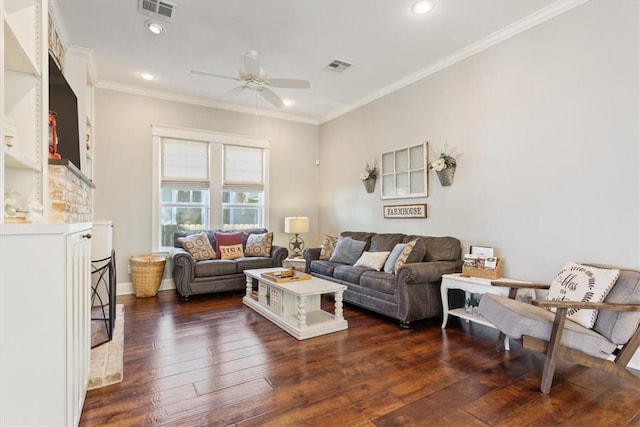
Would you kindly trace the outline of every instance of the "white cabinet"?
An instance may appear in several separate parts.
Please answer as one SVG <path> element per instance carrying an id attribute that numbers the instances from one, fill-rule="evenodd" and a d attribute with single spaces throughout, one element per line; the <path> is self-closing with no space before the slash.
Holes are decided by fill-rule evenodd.
<path id="1" fill-rule="evenodd" d="M 4 36 L 0 40 L 0 64 L 2 70 L 0 80 L 0 208 L 4 208 L 4 189 L 11 189 L 18 195 L 17 200 L 19 204 L 26 207 L 29 201 L 39 201 L 45 208 L 45 217 L 48 203 L 48 196 L 46 191 L 48 147 L 48 103 L 47 30 L 48 2 L 39 0 L 5 0 L 0 3 L 0 30 Z M 4 222 L 4 213 L 0 218 L 0 223 Z"/>
<path id="2" fill-rule="evenodd" d="M 79 422 L 88 382 L 90 362 L 90 295 L 91 223 L 71 224 L 3 224 L 0 228 L 0 379 L 0 425 L 56 425 L 75 426 Z"/>

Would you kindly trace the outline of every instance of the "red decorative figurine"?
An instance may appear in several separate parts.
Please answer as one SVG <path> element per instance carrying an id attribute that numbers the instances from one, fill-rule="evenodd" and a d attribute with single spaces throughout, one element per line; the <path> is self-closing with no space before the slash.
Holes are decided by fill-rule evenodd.
<path id="1" fill-rule="evenodd" d="M 49 111 L 49 159 L 61 159 L 61 156 L 57 152 L 57 147 L 58 143 L 56 127 L 56 113 L 52 111 Z"/>

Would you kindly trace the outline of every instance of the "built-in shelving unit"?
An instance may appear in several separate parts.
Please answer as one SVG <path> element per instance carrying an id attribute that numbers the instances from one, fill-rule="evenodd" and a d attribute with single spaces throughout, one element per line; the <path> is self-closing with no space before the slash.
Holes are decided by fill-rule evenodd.
<path id="1" fill-rule="evenodd" d="M 78 425 L 88 382 L 90 354 L 90 313 L 91 209 L 87 208 L 81 223 L 76 216 L 62 217 L 64 224 L 53 224 L 51 189 L 56 189 L 49 180 L 67 190 L 69 182 L 81 181 L 81 177 L 72 176 L 64 182 L 67 175 L 83 175 L 65 165 L 49 165 L 49 7 L 48 0 L 2 0 L 0 6 L 0 159 L 0 338 L 0 425 Z M 83 148 L 87 121 L 92 119 L 93 93 L 86 94 L 93 87 L 88 82 L 87 73 L 90 54 L 73 51 L 65 67 L 80 94 L 78 109 L 73 104 L 73 114 L 78 114 L 78 130 Z M 19 209 L 25 210 L 35 200 L 43 206 L 43 223 L 24 223 L 29 216 L 9 210 L 13 217 L 5 212 L 5 190 L 15 198 Z M 86 208 L 90 204 L 93 185 L 89 182 L 86 189 L 74 194 L 75 199 L 63 197 L 62 205 Z M 62 174 L 55 174 L 63 166 Z"/>
<path id="2" fill-rule="evenodd" d="M 10 189 L 16 196 L 18 204 L 25 206 L 32 201 L 37 201 L 43 205 L 46 214 L 48 197 L 46 191 L 47 170 L 46 166 L 48 146 L 48 75 L 46 42 L 47 38 L 47 2 L 35 0 L 5 0 L 0 9 L 0 23 L 3 39 L 1 65 L 4 71 L 0 80 L 0 142 L 2 146 L 0 153 L 0 174 L 2 178 L 0 186 L 0 206 L 4 208 L 4 191 Z M 12 145 L 5 142 L 9 126 L 15 130 L 15 137 L 11 139 Z M 0 223 L 4 222 L 4 212 L 0 217 Z"/>

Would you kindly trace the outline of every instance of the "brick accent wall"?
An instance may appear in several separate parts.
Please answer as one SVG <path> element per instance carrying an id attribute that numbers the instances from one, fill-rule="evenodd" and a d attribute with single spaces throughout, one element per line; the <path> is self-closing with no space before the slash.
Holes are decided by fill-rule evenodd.
<path id="1" fill-rule="evenodd" d="M 76 169 L 71 165 L 59 165 L 49 164 L 49 198 L 50 204 L 49 217 L 49 221 L 55 223 L 64 223 L 87 222 L 92 221 L 92 195 L 93 185 Z"/>

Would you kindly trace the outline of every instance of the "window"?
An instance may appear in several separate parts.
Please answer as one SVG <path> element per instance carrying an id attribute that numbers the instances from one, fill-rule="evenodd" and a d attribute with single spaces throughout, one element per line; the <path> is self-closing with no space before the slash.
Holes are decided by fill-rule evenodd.
<path id="1" fill-rule="evenodd" d="M 224 145 L 224 177 L 222 207 L 223 229 L 243 229 L 261 227 L 264 223 L 262 219 L 264 215 L 264 202 L 263 191 L 264 187 L 263 168 L 264 162 L 262 149 L 256 148 Z"/>
<path id="2" fill-rule="evenodd" d="M 381 173 L 382 199 L 407 198 L 428 196 L 428 175 L 426 172 L 428 146 L 426 142 L 421 144 L 392 151 L 383 153 L 381 157 Z"/>
<path id="3" fill-rule="evenodd" d="M 161 141 L 161 190 L 160 205 L 161 247 L 173 247 L 173 235 L 175 231 L 205 229 L 209 228 L 209 175 L 209 144 L 205 142 L 192 141 L 167 138 Z"/>
<path id="4" fill-rule="evenodd" d="M 153 251 L 166 251 L 173 247 L 173 235 L 175 231 L 206 229 L 223 229 L 227 230 L 266 227 L 267 187 L 266 189 L 269 142 L 255 139 L 176 128 L 153 126 L 154 156 L 154 180 L 156 184 L 152 199 L 154 204 L 152 219 L 153 227 Z"/>

